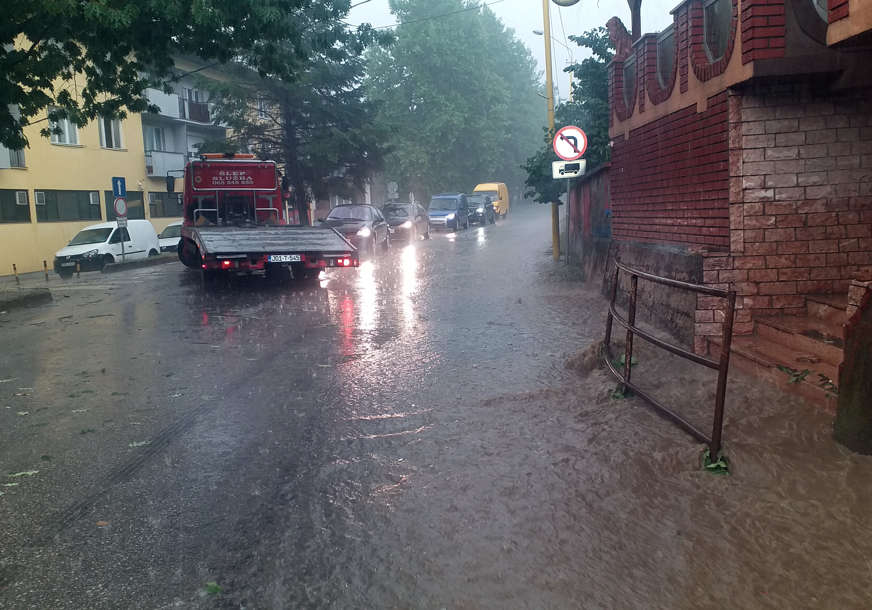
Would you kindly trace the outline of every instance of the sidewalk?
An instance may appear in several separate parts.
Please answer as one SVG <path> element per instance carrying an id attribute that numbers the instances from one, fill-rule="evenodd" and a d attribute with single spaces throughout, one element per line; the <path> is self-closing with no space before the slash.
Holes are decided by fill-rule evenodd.
<path id="1" fill-rule="evenodd" d="M 71 278 L 63 279 L 50 268 L 47 275 L 43 271 L 19 274 L 17 278 L 13 275 L 0 276 L 0 311 L 15 307 L 27 306 L 52 301 L 51 291 L 57 289 L 77 283 L 89 283 L 105 274 L 121 272 L 139 268 L 171 263 L 178 260 L 177 255 L 173 254 L 164 254 L 144 260 L 121 264 L 108 265 L 103 272 L 83 272 L 79 278 L 74 274 Z"/>

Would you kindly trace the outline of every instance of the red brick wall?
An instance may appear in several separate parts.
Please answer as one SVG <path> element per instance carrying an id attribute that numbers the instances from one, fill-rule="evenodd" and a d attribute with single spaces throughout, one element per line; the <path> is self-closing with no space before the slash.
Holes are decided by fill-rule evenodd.
<path id="1" fill-rule="evenodd" d="M 744 65 L 754 60 L 759 60 L 784 57 L 785 51 L 785 0 L 743 0 L 742 5 L 741 23 L 742 41 L 742 60 Z"/>
<path id="2" fill-rule="evenodd" d="M 829 23 L 836 22 L 849 16 L 849 0 L 828 0 L 828 19 Z"/>
<path id="3" fill-rule="evenodd" d="M 738 0 L 732 0 L 732 13 L 728 43 L 724 55 L 720 58 L 713 62 L 709 61 L 705 48 L 704 31 L 704 18 L 703 5 L 699 3 L 691 4 L 690 17 L 691 22 L 690 35 L 690 54 L 692 67 L 695 75 L 700 81 L 704 82 L 724 72 L 732 55 L 735 44 L 738 18 Z"/>
<path id="4" fill-rule="evenodd" d="M 725 247 L 729 245 L 727 98 L 725 91 L 709 99 L 707 111 L 698 114 L 694 106 L 677 111 L 630 132 L 628 141 L 621 137 L 614 140 L 610 175 L 614 238 L 625 240 Z"/>

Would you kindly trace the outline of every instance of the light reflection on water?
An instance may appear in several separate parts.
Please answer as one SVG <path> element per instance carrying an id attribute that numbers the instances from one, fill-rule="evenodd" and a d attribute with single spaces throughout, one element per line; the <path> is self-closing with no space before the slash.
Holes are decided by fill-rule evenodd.
<path id="1" fill-rule="evenodd" d="M 360 330 L 369 331 L 375 330 L 378 319 L 377 305 L 378 287 L 374 274 L 375 266 L 371 260 L 360 263 L 357 282 L 358 287 L 359 319 Z"/>
<path id="2" fill-rule="evenodd" d="M 411 297 L 417 288 L 418 279 L 417 275 L 418 271 L 418 267 L 417 250 L 415 245 L 408 245 L 402 251 L 400 259 L 401 278 L 402 278 L 400 295 L 402 306 L 402 311 L 403 319 L 406 330 L 411 329 L 415 323 L 415 307 Z"/>

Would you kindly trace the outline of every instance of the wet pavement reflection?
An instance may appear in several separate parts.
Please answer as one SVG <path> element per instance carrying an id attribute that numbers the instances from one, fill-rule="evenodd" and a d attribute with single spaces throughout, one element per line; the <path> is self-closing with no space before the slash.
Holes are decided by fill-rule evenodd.
<path id="1" fill-rule="evenodd" d="M 554 279 L 548 246 L 549 210 L 520 209 L 504 222 L 395 246 L 354 270 L 331 270 L 315 283 L 274 286 L 259 278 L 241 278 L 204 287 L 198 275 L 171 264 L 114 276 L 91 275 L 57 288 L 53 305 L 0 315 L 0 473 L 0 607 L 102 608 L 493 607 L 689 608 L 708 607 L 863 607 L 870 591 L 872 462 L 842 452 L 828 440 L 826 417 L 737 376 L 731 389 L 726 436 L 737 473 L 718 480 L 698 471 L 699 446 L 632 400 L 617 404 L 608 398 L 614 384 L 600 371 L 583 378 L 563 367 L 566 357 L 602 336 L 605 307 L 597 287 Z M 638 375 L 702 418 L 706 380 L 644 350 Z M 205 592 L 207 582 L 219 583 L 220 595 Z"/>

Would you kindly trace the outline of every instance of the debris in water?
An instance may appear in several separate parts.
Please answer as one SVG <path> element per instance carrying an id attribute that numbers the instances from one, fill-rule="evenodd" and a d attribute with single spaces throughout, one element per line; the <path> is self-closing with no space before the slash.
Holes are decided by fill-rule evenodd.
<path id="1" fill-rule="evenodd" d="M 13 478 L 18 478 L 26 476 L 33 476 L 39 473 L 39 470 L 32 470 L 28 471 L 23 471 L 9 474 L 8 477 Z"/>
<path id="2" fill-rule="evenodd" d="M 18 411 L 17 414 L 19 416 L 25 416 L 29 414 L 29 411 Z"/>
<path id="3" fill-rule="evenodd" d="M 151 441 L 145 440 L 147 441 L 135 441 L 130 443 L 128 447 L 134 448 L 149 445 Z"/>

